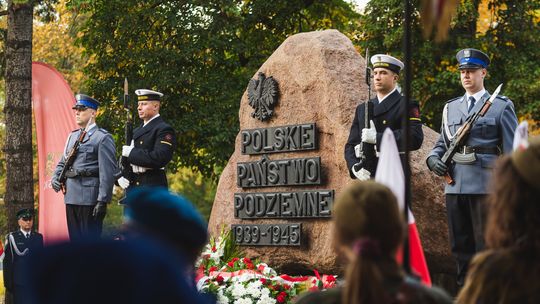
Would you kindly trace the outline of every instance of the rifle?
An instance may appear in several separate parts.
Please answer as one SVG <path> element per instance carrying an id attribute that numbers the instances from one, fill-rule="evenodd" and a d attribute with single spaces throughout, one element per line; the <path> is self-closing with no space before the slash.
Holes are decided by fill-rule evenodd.
<path id="1" fill-rule="evenodd" d="M 362 142 L 360 144 L 360 153 L 359 162 L 354 165 L 354 170 L 357 171 L 363 168 L 367 170 L 374 176 L 377 162 L 375 150 L 375 145 Z M 364 120 L 364 128 L 368 128 L 370 125 L 370 121 L 373 116 L 373 102 L 371 102 L 371 69 L 369 66 L 369 49 L 366 49 L 366 53 L 365 58 L 366 63 L 365 80 L 368 87 L 368 99 L 365 103 Z"/>
<path id="2" fill-rule="evenodd" d="M 67 178 L 66 174 L 68 171 L 72 166 L 74 162 L 81 143 L 83 140 L 86 134 L 86 130 L 81 128 L 81 132 L 78 137 L 73 146 L 66 156 L 66 160 L 63 167 L 61 171 L 58 179 L 61 185 L 61 189 L 63 194 L 65 195 L 67 190 L 66 187 L 66 182 Z"/>
<path id="3" fill-rule="evenodd" d="M 132 138 L 133 134 L 133 111 L 130 106 L 129 98 L 128 81 L 126 76 L 124 83 L 124 91 L 123 106 L 126 113 L 126 122 L 124 132 L 125 141 L 125 145 L 131 145 Z M 127 157 L 121 156 L 119 164 L 121 171 L 122 176 L 127 179 L 131 182 L 133 179 L 133 172 L 131 166 Z M 119 204 L 123 204 L 123 203 L 126 198 L 126 190 L 124 190 L 124 196 L 119 200 Z"/>
<path id="4" fill-rule="evenodd" d="M 496 89 L 489 99 L 489 100 L 485 102 L 481 109 L 469 116 L 465 122 L 457 131 L 454 136 L 451 140 L 446 152 L 441 159 L 447 166 L 449 169 L 453 157 L 457 152 L 465 143 L 471 131 L 474 124 L 479 118 L 484 116 L 491 106 L 494 100 L 498 95 L 502 87 L 502 82 Z M 444 177 L 447 183 L 451 185 L 454 181 L 449 171 L 447 171 Z"/>

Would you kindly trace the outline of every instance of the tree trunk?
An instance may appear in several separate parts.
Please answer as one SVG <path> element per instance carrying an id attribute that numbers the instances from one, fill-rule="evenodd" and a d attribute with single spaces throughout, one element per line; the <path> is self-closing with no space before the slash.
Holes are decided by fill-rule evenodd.
<path id="1" fill-rule="evenodd" d="M 15 213 L 22 208 L 34 208 L 33 181 L 32 128 L 31 89 L 31 76 L 33 20 L 33 10 L 32 1 L 16 1 L 16 4 L 9 0 L 8 5 L 7 38 L 5 44 L 6 67 L 5 65 L 6 99 L 4 108 L 6 127 L 6 134 L 4 148 L 6 163 L 6 192 L 4 197 L 9 231 L 18 229 Z"/>

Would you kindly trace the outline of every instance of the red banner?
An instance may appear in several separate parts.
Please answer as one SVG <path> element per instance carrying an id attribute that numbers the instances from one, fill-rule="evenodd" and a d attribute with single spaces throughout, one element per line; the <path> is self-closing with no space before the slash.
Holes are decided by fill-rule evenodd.
<path id="1" fill-rule="evenodd" d="M 51 186 L 51 180 L 54 170 L 62 155 L 68 134 L 77 127 L 72 108 L 75 102 L 74 94 L 61 74 L 54 68 L 44 63 L 38 62 L 32 62 L 32 101 L 36 127 L 38 151 L 39 195 L 39 232 L 43 234 L 45 243 L 64 241 L 68 239 L 68 235 L 63 194 L 54 192 Z"/>

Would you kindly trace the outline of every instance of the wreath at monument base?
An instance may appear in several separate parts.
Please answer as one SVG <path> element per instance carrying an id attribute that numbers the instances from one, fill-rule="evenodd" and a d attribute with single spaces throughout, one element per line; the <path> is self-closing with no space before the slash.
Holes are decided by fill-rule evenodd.
<path id="1" fill-rule="evenodd" d="M 204 250 L 197 263 L 196 277 L 197 287 L 200 292 L 211 293 L 216 296 L 218 303 L 264 304 L 277 303 L 291 303 L 296 296 L 303 292 L 313 290 L 321 290 L 336 287 L 336 277 L 332 275 L 321 275 L 314 269 L 314 276 L 290 276 L 286 274 L 279 274 L 265 263 L 244 257 L 240 249 L 234 244 L 229 230 L 222 229 L 218 239 L 212 238 Z"/>

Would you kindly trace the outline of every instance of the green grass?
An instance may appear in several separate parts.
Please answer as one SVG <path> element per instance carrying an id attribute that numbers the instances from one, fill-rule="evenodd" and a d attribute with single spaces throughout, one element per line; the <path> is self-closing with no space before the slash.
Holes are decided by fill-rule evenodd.
<path id="1" fill-rule="evenodd" d="M 108 205 L 107 214 L 104 220 L 102 237 L 106 239 L 117 235 L 120 230 L 122 226 L 123 220 L 123 206 L 118 204 L 118 200 L 123 196 L 123 192 L 119 191 L 113 194 L 113 198 L 110 204 Z"/>

